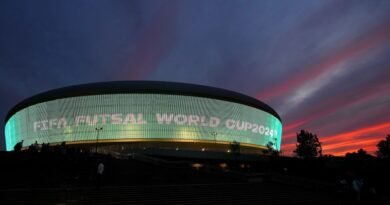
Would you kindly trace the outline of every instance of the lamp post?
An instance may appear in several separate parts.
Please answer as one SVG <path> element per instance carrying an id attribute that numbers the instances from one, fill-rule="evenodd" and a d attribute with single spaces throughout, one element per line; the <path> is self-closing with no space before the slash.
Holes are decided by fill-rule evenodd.
<path id="1" fill-rule="evenodd" d="M 274 139 L 274 142 L 275 146 L 277 152 L 278 150 L 277 141 L 277 137 L 274 137 L 276 138 L 272 138 Z"/>
<path id="2" fill-rule="evenodd" d="M 104 127 L 96 127 L 95 129 L 97 132 L 96 145 L 96 149 L 95 153 L 99 152 L 98 151 L 98 146 L 99 134 L 101 130 L 102 132 L 103 128 Z"/>
<path id="3" fill-rule="evenodd" d="M 215 145 L 214 149 L 217 150 L 217 144 L 216 146 L 217 143 L 216 138 L 218 133 L 214 131 L 212 132 L 211 133 L 211 134 L 214 138 L 214 147 Z"/>
<path id="4" fill-rule="evenodd" d="M 214 138 L 214 141 L 216 145 L 216 140 L 217 132 L 211 132 L 211 134 Z"/>

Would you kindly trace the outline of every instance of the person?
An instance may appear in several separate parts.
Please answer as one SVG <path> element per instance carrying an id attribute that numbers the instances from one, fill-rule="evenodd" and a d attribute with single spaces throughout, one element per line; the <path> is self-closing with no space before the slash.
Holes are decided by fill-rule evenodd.
<path id="1" fill-rule="evenodd" d="M 39 146 L 37 141 L 35 141 L 34 145 L 33 143 L 34 152 L 38 152 Z"/>
<path id="2" fill-rule="evenodd" d="M 101 162 L 100 162 L 97 167 L 97 185 L 96 183 L 97 189 L 100 189 L 102 177 L 103 177 L 104 169 L 104 164 Z"/>
<path id="3" fill-rule="evenodd" d="M 362 178 L 355 178 L 352 182 L 352 186 L 353 190 L 355 193 L 356 198 L 355 199 L 357 203 L 360 203 L 361 201 L 361 195 L 363 190 L 364 182 Z"/>

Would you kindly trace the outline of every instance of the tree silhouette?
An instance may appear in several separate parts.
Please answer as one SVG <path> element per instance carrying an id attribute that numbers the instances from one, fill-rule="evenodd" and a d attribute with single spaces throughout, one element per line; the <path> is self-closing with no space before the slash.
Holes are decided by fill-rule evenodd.
<path id="1" fill-rule="evenodd" d="M 381 158 L 390 158 L 390 134 L 388 134 L 386 138 L 384 139 L 386 140 L 381 140 L 377 145 L 378 150 L 377 152 L 377 156 Z"/>
<path id="2" fill-rule="evenodd" d="M 356 152 L 348 153 L 347 152 L 345 156 L 346 158 L 355 159 L 366 159 L 374 157 L 372 156 L 365 151 L 365 150 L 361 148 L 362 149 L 360 149 Z"/>
<path id="3" fill-rule="evenodd" d="M 276 150 L 275 150 L 273 146 L 274 146 L 274 143 L 270 141 L 271 142 L 268 142 L 266 146 L 267 148 L 268 149 L 264 149 L 263 152 L 262 150 L 263 154 L 266 154 L 274 156 L 278 156 L 279 154 L 280 153 Z"/>
<path id="4" fill-rule="evenodd" d="M 322 156 L 322 148 L 318 138 L 317 135 L 311 133 L 305 130 L 301 130 L 297 135 L 297 143 L 296 148 L 294 151 L 299 157 L 306 158 L 314 158 L 312 157 Z"/>
<path id="5" fill-rule="evenodd" d="M 14 145 L 14 151 L 16 152 L 20 152 L 22 148 L 24 140 L 23 140 L 19 142 Z"/>

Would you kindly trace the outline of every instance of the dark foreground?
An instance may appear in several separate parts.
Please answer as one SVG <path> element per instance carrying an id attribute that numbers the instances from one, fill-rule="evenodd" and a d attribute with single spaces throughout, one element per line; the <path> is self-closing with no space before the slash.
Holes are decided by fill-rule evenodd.
<path id="1" fill-rule="evenodd" d="M 275 184 L 253 183 L 230 183 L 228 184 L 198 184 L 176 185 L 147 185 L 112 187 L 104 187 L 99 190 L 87 187 L 81 188 L 42 189 L 28 190 L 24 189 L 12 190 L 2 190 L 0 195 L 7 196 L 2 204 L 100 204 L 325 204 L 338 204 L 334 195 L 282 186 L 276 186 Z"/>
<path id="2" fill-rule="evenodd" d="M 142 155 L 133 155 L 118 159 L 108 155 L 98 155 L 87 153 L 71 152 L 67 152 L 0 153 L 0 162 L 2 166 L 0 170 L 0 196 L 3 196 L 0 204 L 145 204 L 308 204 L 312 205 L 339 204 L 386 204 L 390 201 L 388 185 L 388 165 L 387 161 L 362 160 L 346 162 L 342 159 L 323 159 L 306 161 L 290 158 L 265 158 L 258 161 L 246 162 L 239 160 L 221 161 L 205 160 L 158 158 Z M 351 188 L 351 179 L 363 177 L 367 188 L 363 189 L 359 201 Z M 105 166 L 103 178 L 98 178 L 96 172 L 97 164 L 102 162 Z M 376 194 L 370 194 L 369 187 L 376 187 Z M 340 178 L 346 182 L 345 186 L 340 186 Z"/>

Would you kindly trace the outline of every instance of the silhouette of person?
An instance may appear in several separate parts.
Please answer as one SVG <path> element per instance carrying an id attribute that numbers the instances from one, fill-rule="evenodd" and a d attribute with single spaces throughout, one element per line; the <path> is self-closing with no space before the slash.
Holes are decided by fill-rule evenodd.
<path id="1" fill-rule="evenodd" d="M 101 183 L 104 171 L 104 164 L 101 162 L 100 162 L 97 167 L 97 180 L 96 184 L 97 183 L 96 185 L 97 189 L 100 189 L 101 185 Z"/>
<path id="2" fill-rule="evenodd" d="M 355 193 L 356 198 L 355 199 L 357 203 L 360 203 L 361 201 L 361 197 L 363 189 L 364 183 L 363 179 L 361 178 L 355 178 L 352 182 L 352 186 L 353 190 Z"/>

